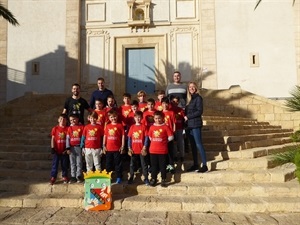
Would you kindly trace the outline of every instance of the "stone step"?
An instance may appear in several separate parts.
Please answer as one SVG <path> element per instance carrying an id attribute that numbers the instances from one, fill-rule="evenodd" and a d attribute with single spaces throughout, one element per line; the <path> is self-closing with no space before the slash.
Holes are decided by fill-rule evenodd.
<path id="1" fill-rule="evenodd" d="M 0 160 L 0 168 L 16 169 L 31 170 L 35 170 L 48 169 L 50 170 L 52 164 L 52 160 L 50 159 L 48 160 L 29 160 L 25 161 L 21 160 L 16 161 L 12 160 Z"/>
<path id="2" fill-rule="evenodd" d="M 274 161 L 273 157 L 269 156 L 265 156 L 263 157 L 251 159 L 234 159 L 218 161 L 214 161 L 210 162 L 210 169 L 213 170 L 249 170 L 262 169 L 273 168 L 277 165 Z"/>
<path id="3" fill-rule="evenodd" d="M 221 196 L 219 197 L 228 196 L 251 196 L 272 197 L 270 196 L 279 197 L 300 197 L 299 181 L 295 179 L 285 183 L 237 183 L 218 183 L 212 182 L 204 183 L 200 181 L 198 182 L 175 182 L 168 177 L 168 181 L 170 181 L 167 188 L 162 188 L 159 184 L 155 187 L 149 187 L 144 184 L 139 176 L 134 179 L 134 183 L 129 185 L 127 184 L 127 180 L 124 179 L 123 183 L 119 185 L 115 184 L 112 184 L 112 193 L 115 195 L 125 195 L 129 196 L 134 194 L 141 195 L 149 195 L 186 196 Z M 84 196 L 84 183 L 64 184 L 63 185 L 62 180 L 58 180 L 54 185 L 50 185 L 48 182 L 42 181 L 14 180 L 6 179 L 0 181 L 0 191 L 10 193 L 14 192 L 16 195 L 31 194 L 39 195 L 56 194 L 76 194 L 79 196 Z"/>
<path id="4" fill-rule="evenodd" d="M 228 125 L 229 122 L 232 126 L 232 124 L 247 125 L 269 125 L 269 123 L 267 122 L 259 122 L 255 120 L 250 120 L 236 119 L 238 120 L 233 119 L 231 120 L 229 116 L 228 119 L 221 119 L 205 120 L 204 118 L 203 123 L 203 125 Z"/>
<path id="5" fill-rule="evenodd" d="M 203 129 L 203 131 L 208 130 L 206 131 L 213 130 L 227 131 L 236 130 L 243 130 L 260 129 L 267 129 L 271 128 L 276 129 L 280 129 L 281 127 L 282 126 L 278 126 L 266 124 L 253 124 L 249 125 L 241 124 L 235 124 L 228 122 L 226 123 L 219 124 L 209 125 L 204 124 Z"/>
<path id="6" fill-rule="evenodd" d="M 37 152 L 41 153 L 48 152 L 50 153 L 50 140 L 49 143 L 46 145 L 27 145 L 12 143 L 9 145 L 1 143 L 0 144 L 0 152 L 15 152 L 30 153 L 34 154 Z"/>
<path id="7" fill-rule="evenodd" d="M 126 198 L 119 197 L 114 202 L 114 208 L 117 209 L 137 211 L 143 211 L 146 209 L 152 209 L 156 211 L 162 211 L 166 209 L 171 211 L 205 212 L 241 212 L 245 213 L 254 212 L 300 212 L 300 197 L 256 197 L 252 196 L 234 197 L 224 197 L 204 196 L 195 198 L 191 196 L 146 196 L 134 195 Z"/>
<path id="8" fill-rule="evenodd" d="M 196 181 L 205 183 L 214 182 L 238 183 L 241 182 L 259 182 L 263 183 L 270 182 L 279 183 L 288 181 L 295 178 L 295 174 L 294 173 L 296 168 L 294 164 L 289 163 L 284 165 L 269 169 L 265 169 L 229 170 L 222 170 L 210 171 L 206 173 L 188 172 L 190 173 L 184 172 L 192 165 L 190 161 L 188 164 L 177 165 L 176 169 L 176 173 L 174 175 L 168 174 L 170 180 L 174 181 L 176 183 L 180 182 L 184 182 L 191 183 Z M 5 179 L 14 179 L 21 180 L 28 179 L 33 182 L 38 181 L 49 181 L 50 175 L 51 162 L 49 160 L 49 164 L 45 166 L 40 166 L 44 169 L 35 169 L 25 170 L 22 168 L 18 169 L 12 168 L 0 168 L 0 178 Z M 124 167 L 124 171 L 123 175 L 124 179 L 128 177 L 128 172 Z M 208 165 L 209 169 L 214 166 L 210 161 Z M 61 173 L 59 172 L 58 176 L 61 176 Z"/>
<path id="9" fill-rule="evenodd" d="M 293 130 L 288 129 L 272 128 L 259 129 L 253 128 L 253 129 L 244 130 L 246 129 L 227 130 L 204 130 L 202 131 L 202 135 L 203 137 L 220 136 L 232 136 L 251 135 L 265 134 L 280 133 L 286 133 L 288 134 L 293 133 Z"/>
<path id="10" fill-rule="evenodd" d="M 2 139 L 1 142 L 2 145 L 14 145 L 18 144 L 29 145 L 46 145 L 50 146 L 50 143 L 51 139 L 49 136 L 42 139 L 26 139 L 22 138 L 18 139 L 19 138 L 15 139 L 14 138 L 6 139 Z"/>
<path id="11" fill-rule="evenodd" d="M 24 161 L 41 160 L 42 161 L 47 160 L 51 160 L 52 158 L 50 151 L 45 150 L 45 152 L 35 152 L 34 154 L 31 152 L 25 152 L 21 151 L 15 152 L 7 152 L 1 151 L 0 154 L 0 163 L 2 159 L 3 160 Z"/>
<path id="12" fill-rule="evenodd" d="M 280 137 L 282 138 L 277 138 L 260 140 L 252 141 L 248 141 L 240 143 L 231 143 L 227 144 L 223 143 L 210 143 L 203 141 L 203 144 L 206 151 L 213 151 L 217 152 L 230 151 L 237 151 L 241 150 L 254 148 L 271 146 L 282 145 L 287 143 L 291 143 L 292 141 L 290 137 Z"/>
<path id="13" fill-rule="evenodd" d="M 200 196 L 196 198 L 193 196 L 146 196 L 136 195 L 128 196 L 116 195 L 112 198 L 114 210 L 145 211 L 150 209 L 153 211 L 164 211 L 168 208 L 168 211 L 179 212 L 240 212 L 244 213 L 259 212 L 300 212 L 300 197 L 260 197 L 250 196 L 226 197 L 204 196 Z M 38 196 L 33 194 L 29 195 L 22 195 L 16 196 L 13 194 L 1 193 L 0 196 L 1 199 L 0 206 L 5 207 L 28 207 L 32 208 L 41 207 L 74 207 L 83 208 L 83 197 L 73 194 L 63 195 L 53 194 Z"/>

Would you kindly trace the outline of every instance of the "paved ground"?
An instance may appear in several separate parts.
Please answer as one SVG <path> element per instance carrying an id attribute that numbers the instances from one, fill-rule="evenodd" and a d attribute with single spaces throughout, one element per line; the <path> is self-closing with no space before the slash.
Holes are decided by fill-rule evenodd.
<path id="1" fill-rule="evenodd" d="M 0 224 L 3 225 L 59 225 L 94 225 L 98 224 L 113 225 L 195 225 L 300 225 L 300 213 L 253 213 L 249 214 L 241 213 L 197 213 L 175 212 L 154 212 L 148 211 L 144 212 L 122 211 L 113 210 L 109 211 L 89 212 L 79 208 L 55 208 L 51 207 L 47 208 L 0 208 Z"/>

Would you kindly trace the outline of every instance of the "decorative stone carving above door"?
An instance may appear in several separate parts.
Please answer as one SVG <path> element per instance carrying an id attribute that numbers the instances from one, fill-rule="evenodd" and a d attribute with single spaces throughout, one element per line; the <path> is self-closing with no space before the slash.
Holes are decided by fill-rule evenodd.
<path id="1" fill-rule="evenodd" d="M 142 32 L 148 31 L 151 21 L 150 15 L 151 5 L 151 0 L 128 0 L 127 2 L 129 15 L 128 20 L 128 24 L 131 28 L 132 33 L 135 29 L 135 33 L 140 28 L 144 31 Z"/>

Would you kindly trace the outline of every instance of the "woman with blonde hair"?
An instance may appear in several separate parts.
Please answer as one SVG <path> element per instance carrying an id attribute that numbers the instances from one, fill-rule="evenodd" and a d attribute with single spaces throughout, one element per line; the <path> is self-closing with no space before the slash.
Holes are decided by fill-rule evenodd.
<path id="1" fill-rule="evenodd" d="M 189 82 L 187 89 L 187 104 L 185 110 L 185 116 L 184 118 L 187 126 L 186 131 L 191 145 L 194 164 L 187 170 L 188 172 L 192 171 L 196 171 L 201 173 L 208 172 L 207 164 L 206 155 L 202 142 L 202 128 L 203 124 L 202 120 L 203 106 L 203 100 L 198 91 L 197 84 L 194 82 Z M 198 150 L 201 156 L 202 164 L 202 168 L 199 167 L 198 154 Z"/>

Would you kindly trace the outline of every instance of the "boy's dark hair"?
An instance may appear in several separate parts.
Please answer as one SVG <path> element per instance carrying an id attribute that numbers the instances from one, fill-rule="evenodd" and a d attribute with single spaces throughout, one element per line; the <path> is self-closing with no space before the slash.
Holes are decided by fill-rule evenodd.
<path id="1" fill-rule="evenodd" d="M 124 93 L 123 95 L 123 99 L 125 97 L 127 97 L 131 99 L 131 94 L 129 93 Z"/>
<path id="2" fill-rule="evenodd" d="M 139 104 L 137 100 L 133 100 L 131 104 L 132 105 L 139 106 Z"/>
<path id="3" fill-rule="evenodd" d="M 71 117 L 79 119 L 79 115 L 77 114 L 71 114 L 70 113 L 69 118 Z"/>
<path id="4" fill-rule="evenodd" d="M 107 98 L 112 98 L 114 101 L 115 99 L 113 95 L 110 95 L 106 98 L 109 99 Z"/>
<path id="5" fill-rule="evenodd" d="M 170 96 L 171 98 L 171 100 L 176 99 L 177 99 L 179 102 L 180 98 L 181 97 L 172 95 Z"/>
<path id="6" fill-rule="evenodd" d="M 112 116 L 118 116 L 118 114 L 116 110 L 112 109 L 108 111 L 108 116 L 114 115 Z"/>
<path id="7" fill-rule="evenodd" d="M 153 98 L 149 98 L 147 101 L 147 104 L 149 102 L 153 104 L 155 104 L 155 100 Z"/>
<path id="8" fill-rule="evenodd" d="M 135 112 L 134 116 L 141 116 L 139 117 L 143 118 L 143 112 L 138 110 L 138 111 Z"/>
<path id="9" fill-rule="evenodd" d="M 163 119 L 164 115 L 162 111 L 155 111 L 153 115 L 154 116 L 161 116 Z"/>
<path id="10" fill-rule="evenodd" d="M 97 99 L 94 101 L 98 101 L 101 102 L 104 106 L 104 102 L 103 99 L 99 99 L 101 98 Z"/>
<path id="11" fill-rule="evenodd" d="M 94 111 L 90 113 L 89 116 L 93 118 L 98 119 L 98 114 Z"/>
<path id="12" fill-rule="evenodd" d="M 165 91 L 163 90 L 158 90 L 157 93 L 157 95 L 161 95 L 161 94 L 165 95 Z"/>
<path id="13" fill-rule="evenodd" d="M 74 83 L 73 82 L 72 87 L 75 86 L 79 87 L 80 89 L 80 85 L 78 83 Z"/>
<path id="14" fill-rule="evenodd" d="M 103 77 L 99 77 L 97 80 L 97 81 L 101 81 L 105 82 L 104 78 Z"/>
<path id="15" fill-rule="evenodd" d="M 169 101 L 168 97 L 163 97 L 161 101 L 161 103 L 165 103 L 169 104 L 170 101 Z"/>

